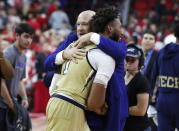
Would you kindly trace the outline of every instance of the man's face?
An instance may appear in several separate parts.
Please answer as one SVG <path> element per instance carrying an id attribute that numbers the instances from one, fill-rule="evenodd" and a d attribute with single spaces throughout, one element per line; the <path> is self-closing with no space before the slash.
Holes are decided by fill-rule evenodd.
<path id="1" fill-rule="evenodd" d="M 115 19 L 114 22 L 110 23 L 112 24 L 112 28 L 113 28 L 111 32 L 111 35 L 108 37 L 115 41 L 119 41 L 121 33 L 121 23 L 119 19 Z"/>
<path id="2" fill-rule="evenodd" d="M 153 49 L 155 46 L 155 36 L 154 36 L 151 34 L 146 33 L 146 34 L 143 35 L 142 42 L 142 47 L 144 51 L 148 51 Z"/>
<path id="3" fill-rule="evenodd" d="M 89 24 L 90 19 L 89 16 L 85 15 L 82 14 L 81 16 L 80 14 L 77 20 L 77 35 L 79 39 L 82 35 L 83 35 L 89 32 L 89 27 L 90 29 Z"/>
<path id="4" fill-rule="evenodd" d="M 31 35 L 27 33 L 22 33 L 22 34 L 18 36 L 18 40 L 19 46 L 21 49 L 26 49 L 30 48 L 30 46 L 32 42 L 32 35 Z"/>

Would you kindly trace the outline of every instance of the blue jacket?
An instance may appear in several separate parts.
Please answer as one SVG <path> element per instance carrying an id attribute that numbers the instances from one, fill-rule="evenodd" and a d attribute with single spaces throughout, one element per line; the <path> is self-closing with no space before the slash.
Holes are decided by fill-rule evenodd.
<path id="1" fill-rule="evenodd" d="M 128 117 L 128 102 L 127 91 L 125 86 L 124 77 L 124 60 L 126 56 L 126 51 L 127 49 L 126 44 L 124 40 L 119 41 L 121 42 L 116 42 L 107 38 L 100 36 L 100 44 L 96 46 L 100 49 L 115 59 L 116 63 L 115 71 L 114 72 L 108 84 L 106 98 L 109 108 L 106 116 L 100 116 L 92 112 L 86 112 L 86 115 L 88 124 L 92 131 L 94 131 L 94 129 L 104 130 L 109 131 L 109 130 L 122 131 L 121 125 L 120 123 Z M 46 69 L 55 69 L 56 67 L 54 64 L 56 53 L 64 49 L 65 48 L 62 44 L 63 47 L 59 47 L 62 49 L 60 49 L 47 58 L 44 64 Z M 72 41 L 73 43 L 75 37 L 73 37 L 69 36 L 66 42 L 71 42 L 69 43 L 63 44 L 67 47 Z M 49 65 L 47 64 L 50 63 Z M 70 38 L 71 37 L 71 41 Z"/>
<path id="2" fill-rule="evenodd" d="M 152 74 L 151 83 L 151 84 L 153 88 L 156 81 L 157 76 L 159 76 L 159 80 L 158 89 L 159 93 L 166 92 L 175 92 L 179 91 L 179 68 L 178 70 L 179 64 L 179 45 L 178 45 L 174 43 L 171 43 L 167 45 L 162 49 L 160 50 L 158 54 L 157 61 L 155 62 Z"/>

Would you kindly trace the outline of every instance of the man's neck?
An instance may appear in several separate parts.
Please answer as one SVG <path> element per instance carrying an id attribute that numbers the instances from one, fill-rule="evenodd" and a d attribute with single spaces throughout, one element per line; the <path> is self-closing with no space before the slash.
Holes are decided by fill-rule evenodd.
<path id="1" fill-rule="evenodd" d="M 23 51 L 22 47 L 21 49 L 18 42 L 19 41 L 15 41 L 16 48 L 17 48 L 20 53 Z"/>
<path id="2" fill-rule="evenodd" d="M 126 70 L 126 75 L 127 77 L 131 76 L 135 76 L 135 74 L 136 74 L 140 71 L 136 70 L 137 71 L 133 70 L 133 71 L 128 70 L 127 72 Z"/>
<path id="3" fill-rule="evenodd" d="M 147 53 L 151 51 L 152 50 L 154 49 L 149 49 L 151 50 L 143 50 L 145 54 L 146 53 Z"/>
<path id="4" fill-rule="evenodd" d="M 109 38 L 109 35 L 105 32 L 103 33 L 98 33 L 104 36 L 105 37 Z"/>

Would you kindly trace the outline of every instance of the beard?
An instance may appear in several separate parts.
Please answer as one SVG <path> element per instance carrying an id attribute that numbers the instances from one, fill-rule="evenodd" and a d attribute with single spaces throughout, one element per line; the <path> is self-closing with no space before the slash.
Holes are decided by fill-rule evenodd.
<path id="1" fill-rule="evenodd" d="M 30 45 L 25 43 L 24 40 L 20 39 L 19 40 L 19 47 L 23 50 L 29 49 L 30 47 Z"/>
<path id="2" fill-rule="evenodd" d="M 109 38 L 117 42 L 119 41 L 119 34 L 115 32 L 109 37 Z"/>

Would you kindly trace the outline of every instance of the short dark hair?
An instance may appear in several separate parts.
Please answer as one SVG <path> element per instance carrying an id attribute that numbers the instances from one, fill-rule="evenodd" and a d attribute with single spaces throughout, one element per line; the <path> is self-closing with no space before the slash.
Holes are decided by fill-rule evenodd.
<path id="1" fill-rule="evenodd" d="M 179 25 L 178 23 L 175 27 L 174 32 L 175 38 L 176 36 L 178 40 L 179 38 Z"/>
<path id="2" fill-rule="evenodd" d="M 143 37 L 142 35 L 143 38 L 145 34 L 149 34 L 154 36 L 156 42 L 157 38 L 156 33 L 151 30 L 147 30 L 143 33 Z"/>
<path id="3" fill-rule="evenodd" d="M 32 26 L 26 23 L 21 23 L 15 26 L 15 32 L 20 35 L 23 33 L 27 33 L 31 35 L 34 33 L 34 30 Z"/>
<path id="4" fill-rule="evenodd" d="M 92 18 L 91 23 L 91 28 L 92 32 L 101 33 L 103 33 L 105 31 L 105 27 L 111 22 L 117 18 L 119 18 L 120 14 L 119 16 L 119 10 L 117 8 L 111 7 L 107 7 L 109 8 L 103 8 L 99 9 L 96 13 Z"/>

